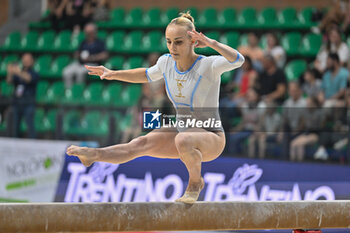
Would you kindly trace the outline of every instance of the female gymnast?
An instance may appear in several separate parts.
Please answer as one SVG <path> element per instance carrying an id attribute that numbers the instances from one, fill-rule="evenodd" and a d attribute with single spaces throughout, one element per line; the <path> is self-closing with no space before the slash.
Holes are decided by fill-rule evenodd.
<path id="1" fill-rule="evenodd" d="M 244 57 L 236 50 L 215 40 L 208 38 L 202 33 L 198 33 L 195 29 L 193 17 L 187 12 L 172 20 L 166 28 L 165 34 L 169 53 L 160 57 L 155 65 L 147 69 L 141 68 L 113 71 L 101 66 L 86 66 L 90 75 L 98 75 L 100 79 L 115 80 L 133 83 L 146 83 L 165 78 L 167 94 L 177 111 L 180 107 L 190 109 L 197 108 L 213 108 L 218 109 L 219 101 L 220 79 L 222 73 L 240 67 L 244 62 Z M 136 158 L 147 155 L 158 158 L 180 159 L 185 165 L 189 174 L 189 181 L 184 195 L 175 201 L 187 203 L 195 203 L 204 185 L 204 181 L 201 175 L 201 163 L 214 160 L 222 153 L 225 145 L 225 135 L 222 128 L 209 130 L 202 127 L 182 130 L 178 128 L 171 131 L 162 127 L 154 130 L 146 135 L 135 138 L 128 143 L 101 148 L 93 148 L 70 146 L 67 150 L 68 155 L 77 156 L 86 167 L 97 161 L 101 161 L 118 164 L 125 163 Z M 217 51 L 221 55 L 215 56 L 202 56 L 195 53 L 194 47 L 204 48 L 209 47 Z"/>

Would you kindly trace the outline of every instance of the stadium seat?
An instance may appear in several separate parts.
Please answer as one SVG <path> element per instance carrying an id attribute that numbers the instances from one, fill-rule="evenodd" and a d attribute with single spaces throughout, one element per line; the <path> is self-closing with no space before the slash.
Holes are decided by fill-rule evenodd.
<path id="1" fill-rule="evenodd" d="M 135 28 L 140 27 L 141 23 L 142 25 L 143 14 L 143 10 L 140 8 L 134 8 L 130 10 L 125 19 L 125 26 L 128 28 Z"/>
<path id="2" fill-rule="evenodd" d="M 78 50 L 79 47 L 81 43 L 85 38 L 85 35 L 83 31 L 80 32 L 80 33 L 76 35 L 72 35 L 70 46 L 70 49 L 69 50 L 73 52 L 77 50 Z"/>
<path id="3" fill-rule="evenodd" d="M 294 28 L 297 24 L 298 23 L 297 18 L 297 13 L 295 8 L 291 7 L 287 7 L 278 12 L 277 19 L 279 27 L 279 28 L 284 29 L 290 29 Z"/>
<path id="4" fill-rule="evenodd" d="M 143 37 L 143 32 L 139 30 L 136 30 L 131 32 L 125 37 L 124 42 L 121 48 L 121 49 L 123 52 L 132 53 L 140 52 L 142 39 Z"/>
<path id="5" fill-rule="evenodd" d="M 39 35 L 37 31 L 30 31 L 22 38 L 21 43 L 21 51 L 31 52 L 35 52 L 37 49 L 37 47 Z"/>
<path id="6" fill-rule="evenodd" d="M 7 121 L 6 117 L 3 116 L 0 122 L 0 133 L 5 133 L 7 130 Z"/>
<path id="7" fill-rule="evenodd" d="M 122 91 L 121 95 L 120 102 L 118 101 L 117 105 L 124 107 L 128 107 L 133 106 L 137 103 L 141 95 L 141 85 L 135 84 L 130 84 Z"/>
<path id="8" fill-rule="evenodd" d="M 81 134 L 85 135 L 86 136 L 94 136 L 92 135 L 99 136 L 107 136 L 108 134 L 108 129 L 109 123 L 108 116 L 98 111 L 91 111 L 87 113 L 86 113 L 84 117 L 82 119 L 81 126 L 82 126 L 81 130 Z"/>
<path id="9" fill-rule="evenodd" d="M 52 56 L 47 54 L 48 55 L 42 55 L 36 59 L 34 67 L 34 70 L 39 74 L 40 78 L 46 78 L 50 76 L 51 71 L 50 69 L 52 61 Z"/>
<path id="10" fill-rule="evenodd" d="M 54 82 L 48 90 L 47 93 L 47 97 L 45 102 L 49 104 L 60 104 L 62 101 L 63 96 L 64 98 L 65 91 L 63 82 L 59 81 L 60 82 Z"/>
<path id="11" fill-rule="evenodd" d="M 298 80 L 300 76 L 304 73 L 307 67 L 307 64 L 305 60 L 297 59 L 295 60 L 293 60 L 288 63 L 285 68 L 285 72 L 288 81 Z"/>
<path id="12" fill-rule="evenodd" d="M 259 44 L 259 46 L 263 49 L 265 49 L 267 46 L 267 36 L 268 35 L 264 34 L 260 37 Z"/>
<path id="13" fill-rule="evenodd" d="M 270 28 L 275 28 L 278 26 L 277 23 L 277 19 L 276 12 L 275 8 L 271 7 L 266 7 L 260 11 L 257 17 L 257 21 L 260 28 L 267 28 L 272 29 Z"/>
<path id="14" fill-rule="evenodd" d="M 142 22 L 142 27 L 150 28 L 161 27 L 163 26 L 161 19 L 161 10 L 157 7 L 149 9 L 147 12 L 145 12 Z"/>
<path id="15" fill-rule="evenodd" d="M 103 65 L 107 68 L 110 69 L 114 69 L 118 70 L 123 69 L 124 59 L 124 57 L 122 56 L 116 56 L 109 58 L 105 64 Z"/>
<path id="16" fill-rule="evenodd" d="M 248 45 L 248 34 L 246 33 L 244 33 L 240 35 L 239 40 L 239 45 L 237 46 L 244 46 Z"/>
<path id="17" fill-rule="evenodd" d="M 197 24 L 201 29 L 210 28 L 216 28 L 218 25 L 218 21 L 217 10 L 214 8 L 210 7 L 203 10 L 200 15 L 199 15 Z"/>
<path id="18" fill-rule="evenodd" d="M 230 82 L 231 80 L 232 82 L 234 71 L 230 71 L 228 72 L 224 72 L 221 76 L 221 82 L 222 84 L 226 84 Z"/>
<path id="19" fill-rule="evenodd" d="M 47 131 L 51 132 L 55 132 L 57 123 L 57 109 L 51 109 L 47 112 L 46 116 L 47 130 Z"/>
<path id="20" fill-rule="evenodd" d="M 208 55 L 215 54 L 219 54 L 214 50 L 211 48 L 207 47 L 205 48 L 196 48 L 195 51 L 201 54 Z M 210 38 L 218 41 L 220 37 L 220 35 L 219 31 L 211 31 L 206 33 L 206 36 Z"/>
<path id="21" fill-rule="evenodd" d="M 240 33 L 236 32 L 231 31 L 226 33 L 225 34 L 224 32 L 220 38 L 220 42 L 221 42 L 230 46 L 233 48 L 238 48 L 239 34 Z"/>
<path id="22" fill-rule="evenodd" d="M 80 135 L 82 130 L 81 121 L 81 114 L 79 111 L 75 110 L 71 110 L 71 111 L 66 112 L 63 117 L 63 133 L 66 135 Z"/>
<path id="23" fill-rule="evenodd" d="M 97 25 L 99 29 L 106 29 L 113 28 L 117 28 L 123 25 L 124 25 L 125 16 L 125 12 L 124 8 L 116 8 L 110 11 L 110 20 L 108 21 L 101 21 L 97 22 Z"/>
<path id="24" fill-rule="evenodd" d="M 301 45 L 300 52 L 302 56 L 309 56 L 313 57 L 316 56 L 322 44 L 322 35 L 319 34 L 309 33 L 303 37 Z"/>
<path id="25" fill-rule="evenodd" d="M 85 84 L 77 83 L 75 83 L 70 89 L 66 89 L 65 92 L 64 97 L 62 101 L 63 104 L 68 105 L 78 105 L 83 103 L 83 93 L 85 88 Z"/>
<path id="26" fill-rule="evenodd" d="M 4 80 L 0 82 L 0 96 L 4 97 L 8 97 L 7 98 L 12 96 L 14 90 L 14 86 L 11 84 L 9 84 L 5 81 L 7 80 Z"/>
<path id="27" fill-rule="evenodd" d="M 6 37 L 4 44 L 1 48 L 2 50 L 9 51 L 16 51 L 20 50 L 21 38 L 21 36 L 20 32 L 16 31 L 11 33 Z"/>
<path id="28" fill-rule="evenodd" d="M 17 62 L 19 61 L 19 57 L 16 55 L 9 55 L 5 57 L 4 58 L 1 63 L 0 68 L 0 76 L 6 76 L 7 72 L 7 66 L 8 64 L 13 62 Z"/>
<path id="29" fill-rule="evenodd" d="M 55 78 L 61 78 L 62 76 L 62 72 L 65 67 L 70 63 L 70 59 L 68 55 L 61 55 L 54 60 L 52 64 L 51 69 L 50 77 Z"/>
<path id="30" fill-rule="evenodd" d="M 107 38 L 106 43 L 107 50 L 113 52 L 118 52 L 122 51 L 122 49 L 125 37 L 125 32 L 123 31 L 114 31 L 114 32 L 110 34 Z"/>
<path id="31" fill-rule="evenodd" d="M 313 22 L 311 18 L 312 16 L 313 8 L 311 7 L 307 7 L 303 9 L 298 13 L 298 20 L 301 27 L 307 29 L 317 24 L 318 23 Z"/>
<path id="32" fill-rule="evenodd" d="M 161 31 L 155 30 L 157 31 L 151 31 L 147 34 L 144 37 L 142 41 L 141 51 L 148 53 L 155 52 L 162 52 L 162 47 L 160 46 L 162 43 L 161 41 L 163 37 L 163 33 Z M 163 50 L 164 52 L 164 47 Z"/>
<path id="33" fill-rule="evenodd" d="M 253 28 L 257 26 L 256 13 L 256 12 L 255 8 L 250 7 L 246 7 L 248 8 L 245 8 L 239 13 L 238 18 L 238 26 L 243 29 L 249 29 Z"/>
<path id="34" fill-rule="evenodd" d="M 139 68 L 143 66 L 143 61 L 144 63 L 143 57 L 139 56 L 132 56 L 134 57 L 130 57 L 125 63 L 124 62 L 123 69 L 130 69 Z"/>
<path id="35" fill-rule="evenodd" d="M 224 8 L 218 15 L 218 27 L 221 28 L 232 28 L 237 23 L 236 18 L 236 10 L 233 8 Z"/>
<path id="36" fill-rule="evenodd" d="M 83 99 L 84 104 L 91 105 L 100 105 L 102 102 L 102 95 L 104 87 L 103 83 L 99 82 L 96 82 L 92 83 L 85 89 L 83 94 L 84 100 Z"/>
<path id="37" fill-rule="evenodd" d="M 47 94 L 49 87 L 49 83 L 46 81 L 40 81 L 37 86 L 36 95 L 36 102 L 40 104 L 46 103 L 47 99 Z"/>
<path id="38" fill-rule="evenodd" d="M 301 39 L 301 34 L 298 32 L 288 32 L 290 33 L 286 33 L 282 38 L 282 42 L 281 44 L 285 51 L 288 56 L 291 56 L 299 54 L 299 50 Z"/>
<path id="39" fill-rule="evenodd" d="M 56 52 L 60 52 L 60 53 L 64 52 L 68 52 L 72 50 L 71 49 L 69 45 L 71 44 L 71 38 L 72 32 L 69 30 L 65 30 L 58 33 L 58 34 L 55 39 L 54 44 L 53 50 Z"/>
<path id="40" fill-rule="evenodd" d="M 34 116 L 34 123 L 35 131 L 38 133 L 42 133 L 47 131 L 47 125 L 45 117 L 45 112 L 43 108 L 36 108 Z"/>
<path id="41" fill-rule="evenodd" d="M 46 30 L 48 31 L 44 31 L 40 36 L 38 42 L 38 46 L 37 48 L 39 52 L 45 52 L 52 51 L 53 49 L 54 42 L 55 38 L 55 32 L 52 30 Z"/>
<path id="42" fill-rule="evenodd" d="M 111 83 L 113 84 L 108 84 L 106 88 L 104 90 L 102 94 L 103 104 L 106 105 L 111 106 L 115 105 L 117 106 L 120 101 L 120 98 L 122 90 L 122 84 L 118 83 Z"/>
<path id="43" fill-rule="evenodd" d="M 131 114 L 126 114 L 125 116 L 121 116 L 121 121 L 119 118 L 117 121 L 117 127 L 118 131 L 124 132 L 126 130 L 131 126 L 133 117 Z"/>
<path id="44" fill-rule="evenodd" d="M 108 32 L 104 30 L 99 30 L 97 33 L 98 40 L 99 39 L 105 41 L 108 36 Z"/>
<path id="45" fill-rule="evenodd" d="M 179 9 L 177 8 L 168 8 L 161 16 L 162 25 L 164 26 L 168 25 L 171 21 L 173 19 L 177 17 L 178 17 L 179 13 Z"/>

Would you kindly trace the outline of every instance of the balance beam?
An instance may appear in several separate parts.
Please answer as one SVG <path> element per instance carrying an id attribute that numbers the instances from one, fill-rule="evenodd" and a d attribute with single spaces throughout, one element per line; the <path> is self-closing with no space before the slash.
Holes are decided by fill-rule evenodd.
<path id="1" fill-rule="evenodd" d="M 86 232 L 109 231 L 166 231 L 241 230 L 276 229 L 313 229 L 336 228 L 350 228 L 350 201 L 308 201 L 286 202 L 269 202 L 198 202 L 192 205 L 180 203 L 60 203 L 0 204 L 0 232 Z"/>

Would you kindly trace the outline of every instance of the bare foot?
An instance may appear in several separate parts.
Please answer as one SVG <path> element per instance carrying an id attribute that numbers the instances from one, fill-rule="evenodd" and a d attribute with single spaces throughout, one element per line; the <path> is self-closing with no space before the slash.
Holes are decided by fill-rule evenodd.
<path id="1" fill-rule="evenodd" d="M 82 147 L 74 146 L 76 145 L 71 145 L 67 150 L 67 154 L 70 156 L 77 156 L 83 164 L 84 166 L 88 167 L 92 165 L 96 160 L 97 154 L 97 152 L 95 148 Z"/>
<path id="2" fill-rule="evenodd" d="M 201 180 L 200 183 L 189 183 L 189 184 L 183 196 L 176 200 L 176 202 L 181 202 L 189 204 L 192 204 L 196 202 L 202 189 L 204 188 L 204 184 L 205 184 L 203 179 L 201 176 Z"/>

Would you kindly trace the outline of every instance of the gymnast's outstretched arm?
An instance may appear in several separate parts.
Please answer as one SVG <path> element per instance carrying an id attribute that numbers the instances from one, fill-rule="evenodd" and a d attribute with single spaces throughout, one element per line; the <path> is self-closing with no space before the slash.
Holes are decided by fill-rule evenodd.
<path id="1" fill-rule="evenodd" d="M 89 71 L 88 75 L 95 75 L 100 76 L 101 80 L 103 79 L 110 80 L 115 80 L 127 82 L 132 83 L 147 83 L 148 81 L 147 77 L 146 76 L 146 68 L 140 68 L 125 70 L 111 70 L 103 66 L 91 66 L 85 65 L 85 66 Z"/>

